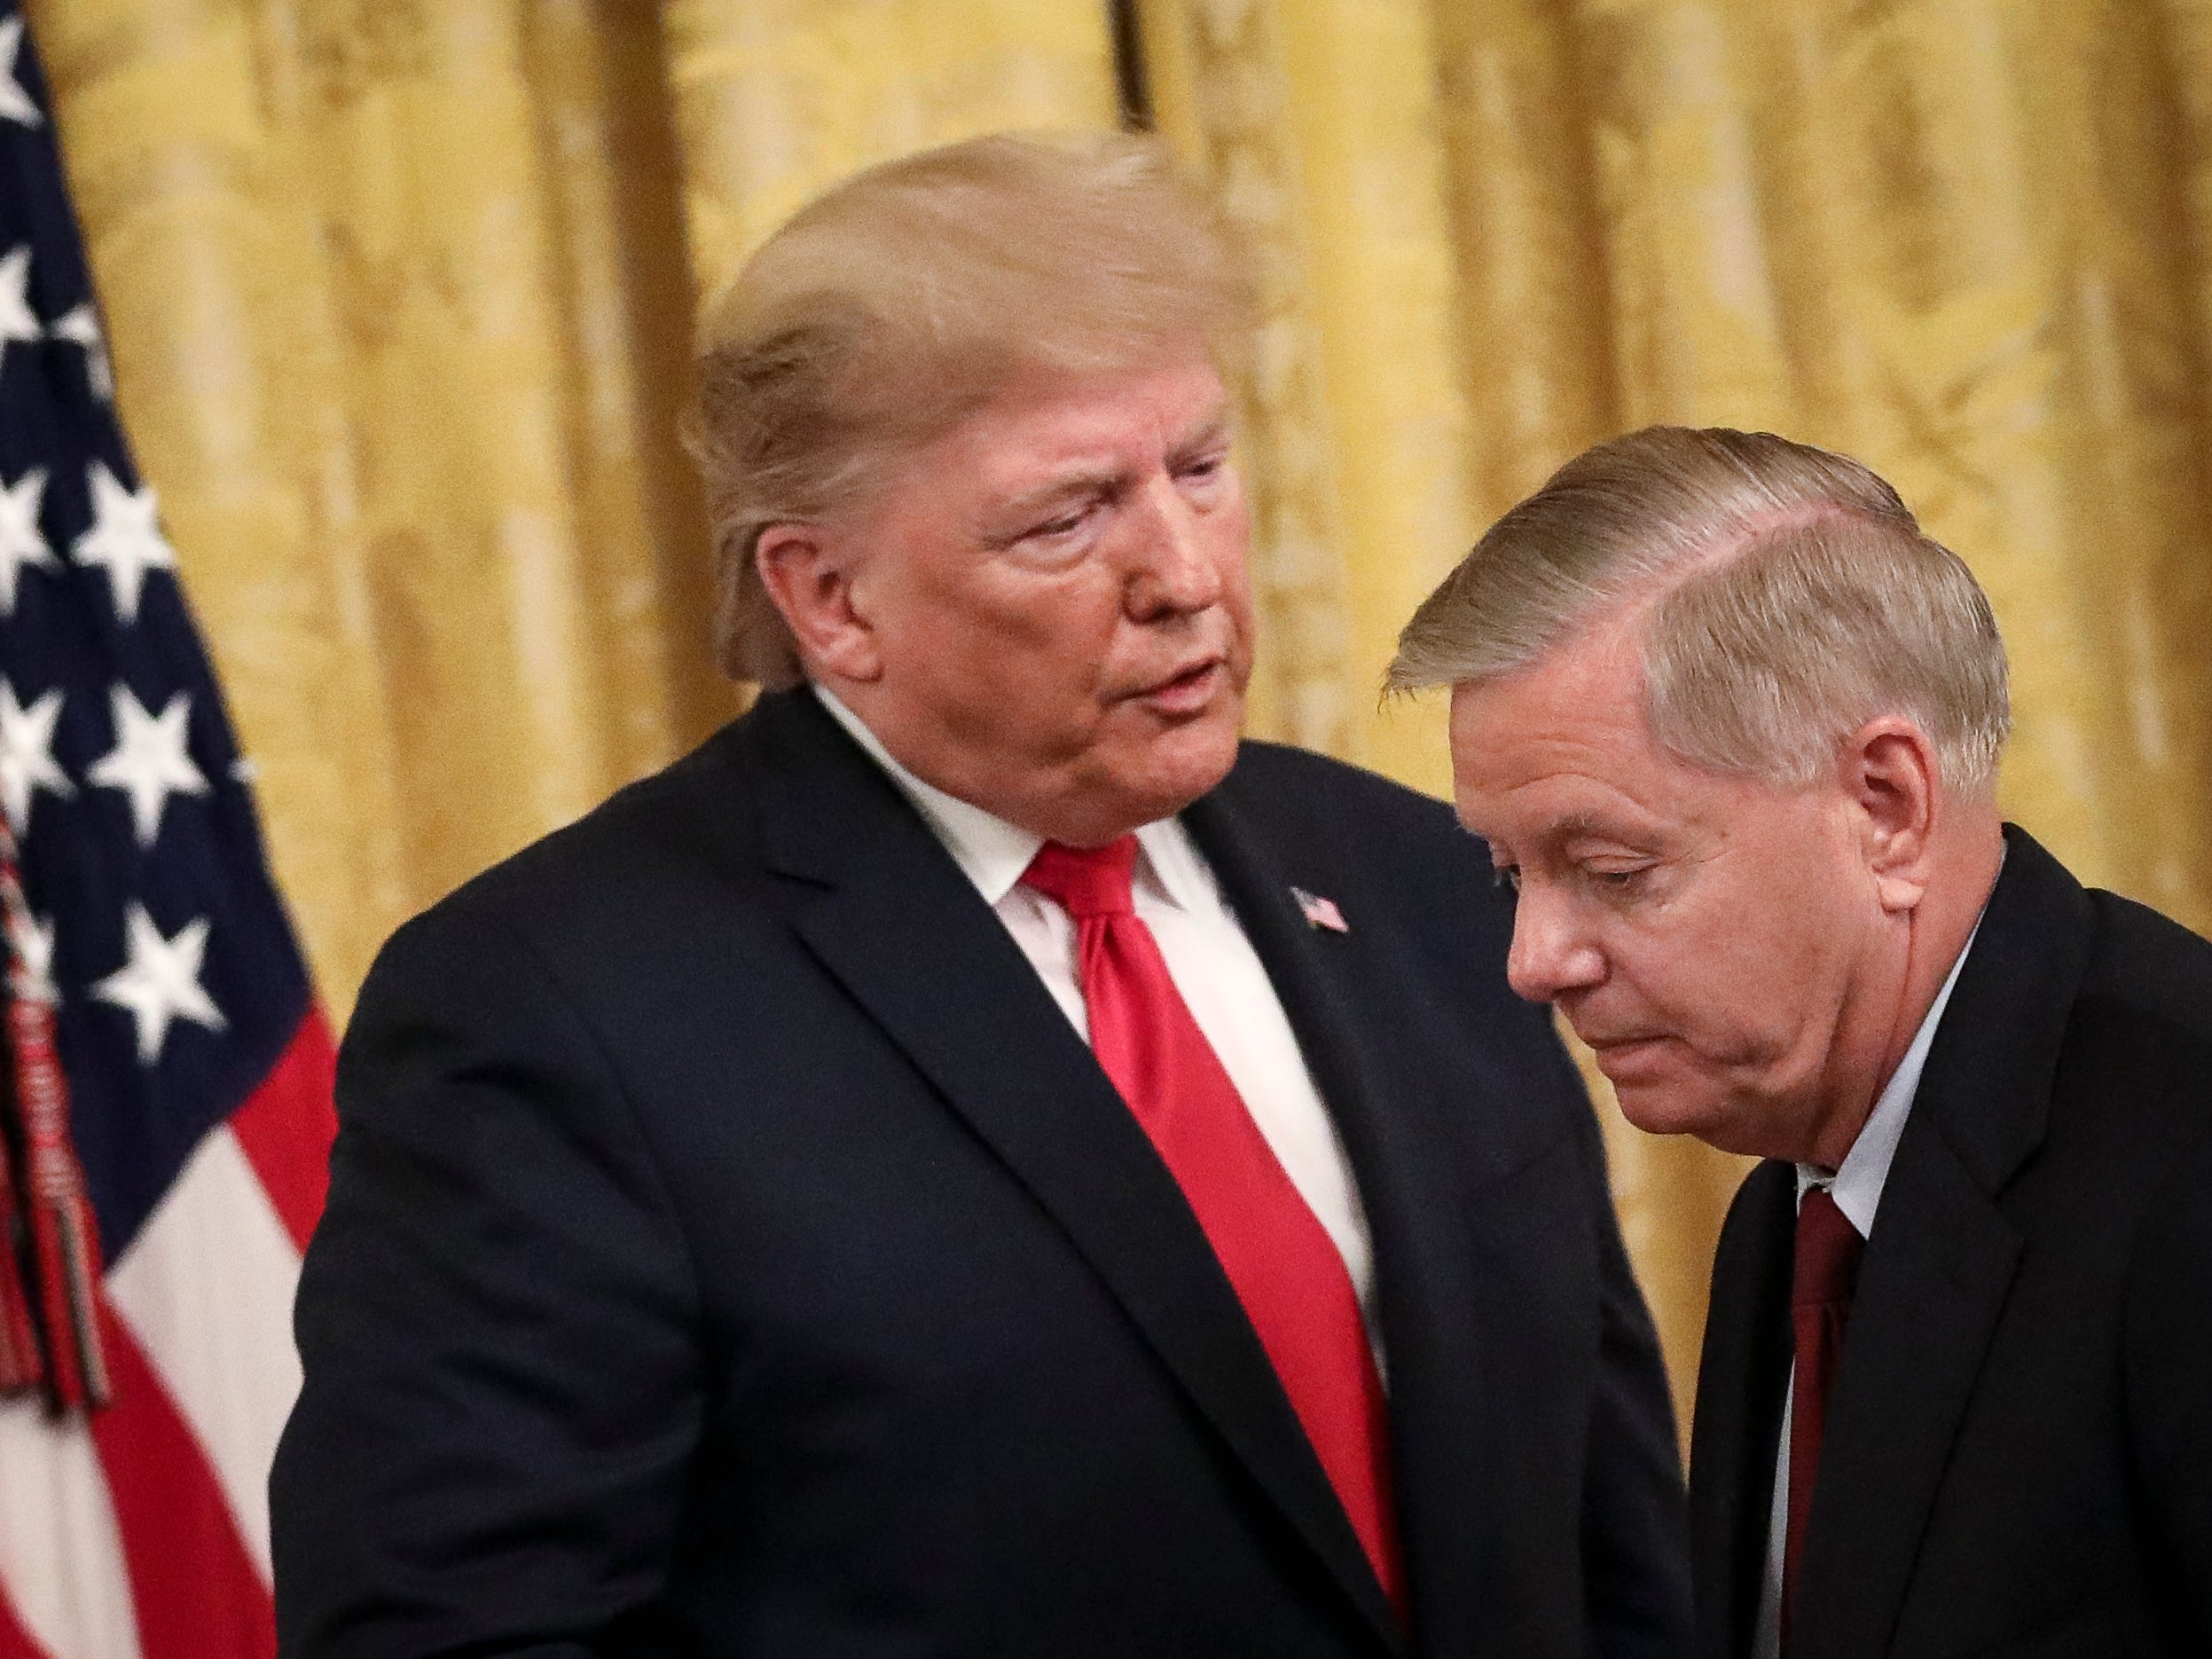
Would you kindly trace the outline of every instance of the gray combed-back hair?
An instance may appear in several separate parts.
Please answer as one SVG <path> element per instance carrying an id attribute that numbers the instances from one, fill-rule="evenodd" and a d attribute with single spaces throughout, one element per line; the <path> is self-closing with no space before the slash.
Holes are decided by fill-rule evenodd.
<path id="1" fill-rule="evenodd" d="M 1910 718 L 1929 735 L 1949 787 L 1977 795 L 1990 790 L 2010 726 L 2006 657 L 1988 600 L 1962 560 L 1927 536 L 1892 486 L 1856 460 L 1766 433 L 1659 426 L 1616 437 L 1585 451 L 1500 519 L 1418 609 L 1403 632 L 1385 682 L 1392 692 L 1487 680 L 1526 668 L 1592 624 L 1643 607 L 1646 711 L 1655 741 L 1691 765 L 1792 786 L 1810 782 L 1852 731 L 1885 714 Z"/>

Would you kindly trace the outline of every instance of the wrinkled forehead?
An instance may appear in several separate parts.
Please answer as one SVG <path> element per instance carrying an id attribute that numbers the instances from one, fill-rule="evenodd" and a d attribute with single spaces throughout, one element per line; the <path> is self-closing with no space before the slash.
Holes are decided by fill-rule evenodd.
<path id="1" fill-rule="evenodd" d="M 939 433 L 909 451 L 898 470 L 900 486 L 939 498 L 967 489 L 1000 497 L 1119 473 L 1227 437 L 1229 404 L 1220 375 L 1203 351 L 1127 368 L 1073 372 L 1047 365 L 1024 365 Z"/>
<path id="2" fill-rule="evenodd" d="M 1467 827 L 1488 837 L 1558 835 L 1597 825 L 1655 827 L 1661 819 L 1703 819 L 1724 793 L 1726 781 L 1683 761 L 1662 748 L 1652 735 L 1644 696 L 1645 680 L 1640 656 L 1630 639 L 1588 634 L 1523 668 L 1454 687 L 1449 723 L 1456 807 Z"/>
<path id="3" fill-rule="evenodd" d="M 1639 618 L 1620 612 L 1594 625 L 1579 627 L 1533 660 L 1510 669 L 1459 681 L 1452 687 L 1449 725 L 1455 760 L 1481 765 L 1528 758 L 1530 746 L 1588 746 L 1633 751 L 1651 743 L 1643 631 Z"/>
<path id="4" fill-rule="evenodd" d="M 1130 361 L 1094 367 L 1069 367 L 1047 361 L 1026 360 L 1009 366 L 965 423 L 1002 434 L 1016 429 L 1081 436 L 1118 432 L 1129 423 L 1168 432 L 1223 416 L 1228 401 L 1224 382 L 1213 361 L 1202 347 L 1193 343 L 1187 349 L 1144 356 Z"/>

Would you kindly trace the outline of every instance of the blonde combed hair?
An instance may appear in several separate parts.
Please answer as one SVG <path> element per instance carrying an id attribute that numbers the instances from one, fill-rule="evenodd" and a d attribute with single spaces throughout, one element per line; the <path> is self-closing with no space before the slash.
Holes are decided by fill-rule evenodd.
<path id="1" fill-rule="evenodd" d="M 726 672 L 774 688 L 799 679 L 796 646 L 754 568 L 757 538 L 773 523 L 813 522 L 864 497 L 899 456 L 949 429 L 1023 369 L 1081 373 L 1152 367 L 1181 350 L 1205 350 L 1226 372 L 1243 359 L 1255 314 L 1248 268 L 1224 221 L 1156 137 L 1123 133 L 993 134 L 889 161 L 846 179 L 802 209 L 770 237 L 706 310 L 698 353 L 698 404 L 687 436 L 704 482 L 718 571 L 718 649 Z"/>
<path id="2" fill-rule="evenodd" d="M 1655 741 L 1691 765 L 1792 786 L 1810 782 L 1853 731 L 1885 714 L 1909 717 L 1930 737 L 1949 786 L 1978 796 L 1991 790 L 2010 723 L 2006 657 L 1988 600 L 1962 560 L 1927 535 L 1889 484 L 1854 459 L 1766 433 L 1657 426 L 1601 443 L 1574 459 L 1494 524 L 1405 627 L 1386 683 L 1393 692 L 1491 680 L 1526 668 L 1594 623 L 1643 606 L 1646 712 Z"/>

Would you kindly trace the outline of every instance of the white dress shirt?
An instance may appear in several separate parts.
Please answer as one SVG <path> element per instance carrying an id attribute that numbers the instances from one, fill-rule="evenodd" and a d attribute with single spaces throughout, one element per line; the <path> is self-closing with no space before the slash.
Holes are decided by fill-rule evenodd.
<path id="1" fill-rule="evenodd" d="M 1204 859 L 1180 822 L 1170 817 L 1135 830 L 1139 851 L 1133 878 L 1133 908 L 1153 932 L 1173 982 L 1275 1155 L 1344 1259 L 1379 1363 L 1381 1356 L 1374 1313 L 1371 1241 L 1351 1166 L 1271 982 Z M 1009 932 L 1077 1031 L 1088 1042 L 1087 1014 L 1079 978 L 1076 928 L 1061 907 L 1019 883 L 1044 839 L 927 783 L 894 759 L 872 731 L 830 692 L 817 685 L 814 693 L 840 725 L 890 774 Z"/>
<path id="2" fill-rule="evenodd" d="M 1933 1040 L 1980 925 L 1978 919 L 1906 1052 L 1888 1081 L 1839 1168 L 1831 1171 L 1807 1163 L 1797 1166 L 1797 1201 L 1816 1187 L 1827 1188 L 1838 1208 L 1863 1239 L 1869 1238 L 1888 1172 L 1907 1120 Z M 1753 1659 L 1778 1659 L 1781 1604 L 1787 1526 L 1791 1411 L 1793 1406 L 1794 1365 L 1785 1392 L 1770 1508 L 1769 1545 L 1753 1647 Z"/>

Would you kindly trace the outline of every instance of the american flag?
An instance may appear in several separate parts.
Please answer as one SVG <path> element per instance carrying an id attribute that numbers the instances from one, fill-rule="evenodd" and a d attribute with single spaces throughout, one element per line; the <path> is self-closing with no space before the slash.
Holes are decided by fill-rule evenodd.
<path id="1" fill-rule="evenodd" d="M 332 1121 L 330 1042 L 265 864 L 246 773 L 145 488 L 118 428 L 100 324 L 65 188 L 43 83 L 15 0 L 0 0 L 0 805 L 20 854 L 20 889 L 0 857 L 0 905 L 6 916 L 9 1050 L 0 1080 L 0 1380 L 17 1385 L 0 1400 L 0 1659 L 244 1659 L 274 1651 L 265 1476 L 300 1377 L 288 1321 L 302 1249 L 321 1205 Z M 86 1200 L 98 1230 L 73 1317 L 66 1222 Z"/>

